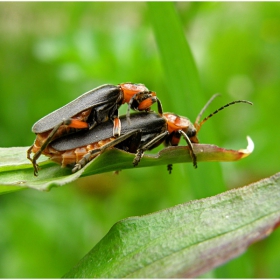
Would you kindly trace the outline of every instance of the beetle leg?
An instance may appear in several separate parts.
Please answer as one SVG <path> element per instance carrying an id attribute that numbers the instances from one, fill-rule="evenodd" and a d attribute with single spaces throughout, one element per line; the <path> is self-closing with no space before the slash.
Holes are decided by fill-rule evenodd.
<path id="1" fill-rule="evenodd" d="M 34 175 L 37 176 L 38 174 L 39 167 L 37 163 L 38 158 L 40 157 L 42 153 L 50 143 L 53 139 L 56 133 L 61 126 L 61 125 L 65 125 L 74 128 L 79 129 L 83 129 L 88 128 L 88 123 L 77 119 L 73 119 L 69 118 L 70 119 L 65 119 L 60 123 L 53 128 L 44 142 L 41 146 L 39 150 L 34 154 L 33 158 L 30 157 L 30 155 L 34 146 L 33 144 L 28 150 L 27 153 L 27 158 L 32 162 L 34 170 Z"/>
<path id="2" fill-rule="evenodd" d="M 161 101 L 157 98 L 157 106 L 159 115 L 162 116 L 163 114 L 163 110 Z"/>
<path id="3" fill-rule="evenodd" d="M 126 118 L 128 122 L 129 125 L 131 125 L 130 114 L 130 112 L 131 106 L 137 94 L 137 93 L 133 95 L 133 96 L 128 103 L 127 113 L 126 114 Z"/>
<path id="4" fill-rule="evenodd" d="M 120 136 L 121 130 L 121 122 L 119 118 L 118 117 L 114 119 L 113 122 L 114 123 L 113 130 L 113 136 L 117 136 L 116 137 Z"/>
<path id="5" fill-rule="evenodd" d="M 188 144 L 191 158 L 192 158 L 193 164 L 194 167 L 197 168 L 197 161 L 196 156 L 193 150 L 193 146 L 192 143 L 187 135 L 184 131 L 180 130 L 177 131 L 183 136 L 187 143 Z"/>
<path id="6" fill-rule="evenodd" d="M 30 156 L 32 152 L 32 150 L 34 146 L 33 144 L 27 151 L 27 159 L 28 159 L 32 162 L 34 171 L 34 176 L 37 176 L 38 175 L 38 171 L 39 167 L 37 163 L 36 162 L 36 158 L 35 161 L 33 156 L 33 160 Z"/>
<path id="7" fill-rule="evenodd" d="M 113 121 L 113 136 L 119 137 L 121 133 L 121 122 L 118 116 L 118 110 L 116 110 Z"/>
<path id="8" fill-rule="evenodd" d="M 167 169 L 169 173 L 170 175 L 172 171 L 172 164 L 168 164 L 167 167 Z"/>
<path id="9" fill-rule="evenodd" d="M 27 158 L 32 162 L 34 170 L 34 175 L 36 176 L 38 175 L 38 171 L 39 167 L 38 168 L 37 160 L 40 156 L 47 146 L 51 141 L 53 137 L 59 128 L 64 122 L 63 120 L 63 122 L 54 127 L 50 134 L 49 134 L 47 138 L 40 148 L 34 155 L 32 159 L 30 158 L 30 154 L 32 149 L 34 145 L 33 145 L 28 149 L 27 154 Z"/>
<path id="10" fill-rule="evenodd" d="M 79 170 L 83 167 L 95 157 L 95 154 L 99 154 L 106 150 L 107 149 L 113 147 L 127 139 L 135 134 L 139 133 L 139 130 L 134 130 L 117 138 L 105 144 L 100 148 L 92 150 L 91 150 L 86 154 L 83 157 L 74 167 L 72 170 L 73 173 L 77 172 Z"/>
<path id="11" fill-rule="evenodd" d="M 167 136 L 169 132 L 167 131 L 165 131 L 157 136 L 153 139 L 137 150 L 136 156 L 135 157 L 133 161 L 133 165 L 136 166 L 138 165 L 140 161 L 143 156 L 145 151 L 149 149 L 155 144 L 161 140 L 163 138 Z"/>
<path id="12" fill-rule="evenodd" d="M 90 130 L 94 128 L 97 124 L 97 122 L 93 122 L 92 124 L 88 126 L 89 131 Z"/>

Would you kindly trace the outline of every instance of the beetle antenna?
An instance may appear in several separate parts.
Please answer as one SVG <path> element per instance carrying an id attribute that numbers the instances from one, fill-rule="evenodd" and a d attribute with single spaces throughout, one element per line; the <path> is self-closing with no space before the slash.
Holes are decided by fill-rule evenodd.
<path id="1" fill-rule="evenodd" d="M 202 125 L 203 124 L 210 118 L 214 115 L 217 114 L 217 113 L 225 108 L 237 103 L 246 103 L 252 105 L 253 105 L 253 103 L 249 101 L 245 100 L 236 100 L 238 101 L 234 101 L 227 104 L 221 107 L 215 111 L 205 118 L 199 123 L 198 124 L 197 119 L 194 125 L 197 130 L 197 132 L 199 131 Z M 206 104 L 210 103 L 209 101 L 212 101 L 214 96 L 207 102 L 209 103 L 205 104 L 208 105 Z M 202 111 L 206 110 L 203 107 Z M 198 120 L 199 122 L 199 118 L 197 118 Z M 205 107 L 207 106 L 205 106 L 203 106 Z"/>
<path id="2" fill-rule="evenodd" d="M 196 119 L 194 125 L 195 123 L 195 126 L 199 124 L 200 119 L 202 115 L 208 107 L 216 97 L 220 96 L 220 94 L 214 94 L 208 101 L 201 110 Z"/>

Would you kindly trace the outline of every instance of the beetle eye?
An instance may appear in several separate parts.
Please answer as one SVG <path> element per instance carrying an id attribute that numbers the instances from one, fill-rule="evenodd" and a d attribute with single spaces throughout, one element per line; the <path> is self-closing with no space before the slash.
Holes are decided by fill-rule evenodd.
<path id="1" fill-rule="evenodd" d="M 188 137 L 191 137 L 195 136 L 197 132 L 195 128 L 193 127 L 188 127 L 187 133 Z"/>

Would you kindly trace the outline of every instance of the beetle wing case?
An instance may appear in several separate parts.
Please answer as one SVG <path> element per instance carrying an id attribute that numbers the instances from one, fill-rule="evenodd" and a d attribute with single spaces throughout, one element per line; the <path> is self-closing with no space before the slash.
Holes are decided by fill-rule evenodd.
<path id="1" fill-rule="evenodd" d="M 95 127 L 94 129 L 86 131 L 82 131 L 77 133 L 60 138 L 52 142 L 51 145 L 55 150 L 62 151 L 68 150 L 84 146 L 112 137 L 113 124 L 110 120 Z M 166 129 L 166 120 L 159 115 L 155 113 L 149 112 L 138 112 L 130 115 L 131 124 L 129 124 L 125 116 L 121 116 L 120 118 L 122 125 L 121 135 L 124 135 L 134 130 L 139 130 L 143 135 L 148 134 L 152 137 L 157 134 Z"/>
<path id="2" fill-rule="evenodd" d="M 110 101 L 114 102 L 117 100 L 120 93 L 120 87 L 114 85 L 106 84 L 91 90 L 83 94 L 74 100 L 62 107 L 58 109 L 47 115 L 35 123 L 32 128 L 32 132 L 37 133 L 41 133 L 49 130 L 53 128 L 64 120 L 70 118 L 83 111 L 92 107 L 93 108 L 99 106 L 108 104 L 108 106 L 112 106 Z"/>

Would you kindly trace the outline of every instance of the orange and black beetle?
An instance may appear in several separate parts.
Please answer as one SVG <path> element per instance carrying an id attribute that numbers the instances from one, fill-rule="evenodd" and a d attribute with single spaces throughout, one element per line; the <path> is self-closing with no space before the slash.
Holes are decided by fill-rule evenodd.
<path id="1" fill-rule="evenodd" d="M 122 104 L 127 103 L 128 107 L 126 118 L 129 120 L 131 108 L 140 111 L 149 111 L 152 104 L 157 102 L 159 114 L 162 114 L 162 106 L 160 100 L 156 97 L 156 93 L 147 89 L 143 84 L 123 83 L 117 86 L 108 84 L 103 85 L 85 93 L 69 103 L 47 115 L 38 121 L 33 125 L 32 130 L 37 135 L 33 145 L 27 150 L 27 157 L 32 163 L 34 167 L 34 175 L 38 175 L 38 166 L 36 162 L 45 149 L 51 142 L 60 137 L 74 133 L 80 130 L 90 130 L 99 124 L 109 120 L 113 120 L 113 126 L 110 134 L 114 136 L 119 136 L 121 132 L 121 123 L 118 114 L 118 109 Z M 31 153 L 35 153 L 32 159 Z"/>

